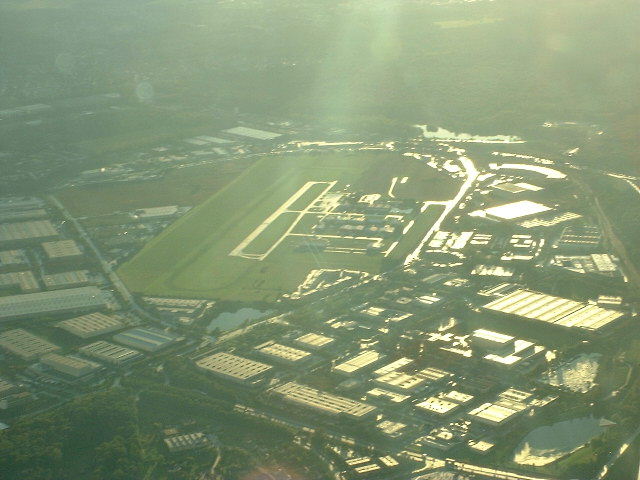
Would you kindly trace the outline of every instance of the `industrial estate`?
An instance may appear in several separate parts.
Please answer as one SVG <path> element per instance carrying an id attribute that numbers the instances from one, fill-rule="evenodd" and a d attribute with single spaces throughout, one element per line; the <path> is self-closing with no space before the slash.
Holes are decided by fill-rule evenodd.
<path id="1" fill-rule="evenodd" d="M 38 195 L 0 198 L 0 345 L 3 365 L 0 386 L 0 416 L 4 427 L 102 390 L 127 388 L 152 404 L 172 405 L 171 415 L 153 421 L 157 432 L 149 436 L 166 461 L 149 469 L 178 469 L 195 454 L 201 463 L 200 478 L 229 479 L 216 465 L 225 458 L 225 424 L 268 426 L 306 455 L 307 479 L 427 479 L 438 472 L 462 479 L 549 480 L 571 478 L 602 478 L 640 433 L 633 416 L 640 393 L 635 386 L 640 341 L 634 333 L 640 290 L 638 273 L 602 212 L 581 183 L 583 173 L 566 158 L 556 161 L 522 153 L 524 141 L 513 137 L 438 136 L 430 127 L 415 128 L 415 137 L 378 140 L 332 129 L 320 136 L 304 124 L 246 119 L 236 126 L 154 146 L 137 154 L 137 161 L 83 172 Z M 203 170 L 234 173 L 197 205 L 156 195 L 147 205 L 145 194 L 130 199 L 127 188 Z M 554 442 L 547 438 L 562 422 L 575 422 L 575 434 Z M 637 178 L 601 171 L 626 187 L 640 193 Z M 260 478 L 297 478 L 281 470 L 269 473 Z M 89 199 L 103 203 L 101 212 L 90 212 Z"/>

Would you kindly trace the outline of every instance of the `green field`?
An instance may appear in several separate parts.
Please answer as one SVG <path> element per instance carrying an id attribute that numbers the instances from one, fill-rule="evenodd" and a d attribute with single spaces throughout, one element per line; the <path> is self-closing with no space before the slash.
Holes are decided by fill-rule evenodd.
<path id="1" fill-rule="evenodd" d="M 409 196 L 418 200 L 435 200 L 453 198 L 459 183 L 414 159 L 388 153 L 335 154 L 265 157 L 149 243 L 139 254 L 119 269 L 118 273 L 135 293 L 211 298 L 234 301 L 273 301 L 283 294 L 292 291 L 305 277 L 310 270 L 316 268 L 347 268 L 377 273 L 382 269 L 382 256 L 357 255 L 323 252 L 313 254 L 294 250 L 289 236 L 263 261 L 228 255 L 252 232 L 308 181 L 337 181 L 336 189 L 350 184 L 349 190 L 370 193 L 386 193 L 394 176 L 409 176 L 396 196 Z M 400 242 L 392 259 L 399 259 L 413 248 L 440 212 L 438 208 L 429 208 L 417 221 L 413 231 Z M 288 227 L 292 215 L 274 222 L 247 246 L 246 253 L 264 253 Z"/>

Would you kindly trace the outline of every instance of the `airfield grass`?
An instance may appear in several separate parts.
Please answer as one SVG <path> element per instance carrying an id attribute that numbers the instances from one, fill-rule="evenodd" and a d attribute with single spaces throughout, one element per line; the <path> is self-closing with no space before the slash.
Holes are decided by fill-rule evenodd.
<path id="1" fill-rule="evenodd" d="M 246 160 L 216 165 L 201 165 L 172 169 L 161 178 L 147 181 L 103 183 L 69 187 L 57 193 L 58 197 L 74 216 L 95 216 L 111 214 L 115 212 L 126 212 L 137 209 L 170 205 L 193 206 L 200 204 L 239 175 L 250 164 Z"/>
<path id="2" fill-rule="evenodd" d="M 290 212 L 285 212 L 275 218 L 265 229 L 244 248 L 244 253 L 255 254 L 264 254 L 271 248 L 280 237 L 286 233 L 298 216 L 298 213 Z"/>
<path id="3" fill-rule="evenodd" d="M 228 255 L 252 231 L 308 181 L 338 181 L 337 188 L 350 185 L 349 190 L 370 193 L 387 192 L 392 176 L 410 176 L 409 181 L 403 185 L 408 191 L 410 183 L 419 200 L 452 198 L 457 190 L 457 182 L 416 160 L 391 153 L 372 152 L 355 155 L 333 153 L 295 156 L 271 156 L 263 158 L 199 206 L 177 221 L 143 248 L 141 252 L 117 271 L 135 293 L 233 301 L 273 301 L 283 294 L 294 290 L 313 268 L 346 268 L 377 273 L 381 270 L 383 262 L 379 256 L 351 255 L 328 252 L 301 252 L 294 249 L 295 239 L 286 239 L 263 262 Z"/>

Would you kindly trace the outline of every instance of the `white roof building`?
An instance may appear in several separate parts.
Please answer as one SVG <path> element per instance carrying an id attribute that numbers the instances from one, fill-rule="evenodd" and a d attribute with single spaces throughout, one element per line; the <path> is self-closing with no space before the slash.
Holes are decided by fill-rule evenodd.
<path id="1" fill-rule="evenodd" d="M 58 346 L 35 335 L 22 329 L 14 329 L 0 333 L 0 347 L 11 353 L 20 357 L 26 360 L 32 360 L 46 354 L 59 350 Z"/>
<path id="2" fill-rule="evenodd" d="M 219 377 L 237 382 L 249 383 L 257 380 L 274 367 L 267 364 L 248 359 L 225 352 L 219 352 L 203 358 L 197 361 L 196 364 L 199 368 L 203 369 Z"/>
<path id="3" fill-rule="evenodd" d="M 106 307 L 108 303 L 106 296 L 101 290 L 93 286 L 25 294 L 0 297 L 0 321 L 14 319 L 43 314 L 52 314 L 69 313 L 90 310 L 96 310 Z"/>
<path id="4" fill-rule="evenodd" d="M 59 322 L 55 325 L 74 335 L 84 339 L 106 334 L 124 328 L 124 324 L 120 315 L 109 315 L 97 312 L 80 316 Z"/>
<path id="5" fill-rule="evenodd" d="M 270 341 L 263 344 L 256 346 L 255 350 L 259 353 L 273 360 L 289 364 L 299 364 L 311 358 L 311 354 L 309 352 L 277 343 Z"/>
<path id="6" fill-rule="evenodd" d="M 376 407 L 351 399 L 331 394 L 306 386 L 293 382 L 288 383 L 277 387 L 272 391 L 288 402 L 310 408 L 319 412 L 331 415 L 343 415 L 355 419 L 367 417 L 375 412 Z"/>

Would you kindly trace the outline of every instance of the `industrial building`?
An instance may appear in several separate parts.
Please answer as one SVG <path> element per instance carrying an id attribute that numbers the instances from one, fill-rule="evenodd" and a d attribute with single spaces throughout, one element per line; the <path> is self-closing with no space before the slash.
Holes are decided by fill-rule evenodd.
<path id="1" fill-rule="evenodd" d="M 33 360 L 43 355 L 59 350 L 58 346 L 52 343 L 22 329 L 14 329 L 0 333 L 0 347 L 12 354 L 16 355 L 27 361 Z"/>
<path id="2" fill-rule="evenodd" d="M 560 269 L 566 272 L 582 275 L 595 275 L 601 277 L 618 278 L 622 278 L 623 274 L 619 265 L 619 261 L 615 256 L 607 254 L 592 254 L 588 255 L 575 255 L 571 256 L 563 255 L 556 255 L 550 261 L 549 266 L 555 268 Z"/>
<path id="3" fill-rule="evenodd" d="M 257 140 L 273 140 L 277 138 L 282 136 L 282 134 L 267 131 L 240 126 L 224 130 L 223 129 L 223 133 L 249 138 Z"/>
<path id="4" fill-rule="evenodd" d="M 505 424 L 514 419 L 526 409 L 526 405 L 519 408 L 513 408 L 489 402 L 487 402 L 468 412 L 468 416 L 473 420 L 493 426 L 500 426 Z"/>
<path id="5" fill-rule="evenodd" d="M 413 392 L 423 387 L 429 383 L 429 379 L 425 376 L 421 375 L 420 372 L 413 374 L 406 373 L 395 370 L 378 377 L 374 381 L 377 385 L 394 390 L 397 390 L 403 392 Z"/>
<path id="6" fill-rule="evenodd" d="M 82 354 L 100 361 L 116 366 L 120 366 L 138 359 L 142 358 L 142 354 L 135 350 L 125 347 L 117 345 L 104 341 L 100 341 L 81 347 L 79 350 Z"/>
<path id="7" fill-rule="evenodd" d="M 175 205 L 167 206 L 146 208 L 140 209 L 134 211 L 132 216 L 137 219 L 145 220 L 162 218 L 166 218 L 174 216 L 179 212 L 179 207 Z"/>
<path id="8" fill-rule="evenodd" d="M 527 193 L 538 192 L 545 189 L 539 186 L 524 182 L 513 183 L 509 182 L 505 182 L 503 183 L 499 183 L 492 186 L 494 192 L 500 195 L 507 196 L 512 196 Z"/>
<path id="9" fill-rule="evenodd" d="M 532 342 L 526 340 L 518 339 L 509 335 L 484 329 L 477 329 L 472 334 L 469 340 L 473 350 L 481 355 L 484 361 L 494 366 L 509 368 L 516 367 L 528 362 L 530 366 L 534 366 L 533 360 L 540 359 L 546 350 L 546 348 L 540 345 L 536 345 Z"/>
<path id="10" fill-rule="evenodd" d="M 125 327 L 121 316 L 113 314 L 109 315 L 98 312 L 80 316 L 66 320 L 57 323 L 56 326 L 63 329 L 76 336 L 85 339 L 102 335 L 116 331 Z"/>
<path id="11" fill-rule="evenodd" d="M 24 271 L 20 272 L 14 272 L 0 273 L 0 291 L 5 290 L 12 291 L 17 290 L 21 293 L 31 293 L 40 291 L 40 285 L 31 271 Z"/>
<path id="12" fill-rule="evenodd" d="M 80 378 L 93 373 L 102 368 L 99 364 L 77 357 L 69 355 L 64 356 L 55 353 L 51 353 L 42 357 L 40 361 L 43 364 L 55 370 L 60 373 L 76 378 Z"/>
<path id="13" fill-rule="evenodd" d="M 215 375 L 225 379 L 248 384 L 256 381 L 273 368 L 272 366 L 267 364 L 248 359 L 225 352 L 219 352 L 210 356 L 200 359 L 195 363 L 198 367 L 214 374 Z"/>
<path id="14" fill-rule="evenodd" d="M 368 399 L 373 398 L 371 399 L 383 400 L 390 403 L 395 404 L 399 404 L 404 402 L 408 400 L 411 396 L 376 387 L 366 392 L 366 398 Z"/>
<path id="15" fill-rule="evenodd" d="M 124 345 L 147 352 L 156 352 L 166 348 L 182 339 L 179 336 L 156 329 L 146 328 L 134 328 L 114 335 L 113 340 Z"/>
<path id="16" fill-rule="evenodd" d="M 414 363 L 414 360 L 406 357 L 402 357 L 388 364 L 381 367 L 374 371 L 374 375 L 378 376 L 382 376 L 405 367 Z"/>
<path id="17" fill-rule="evenodd" d="M 106 295 L 99 289 L 93 286 L 77 288 L 0 297 L 0 321 L 16 319 L 44 314 L 54 314 L 71 313 L 101 309 L 107 307 L 108 303 Z"/>
<path id="18" fill-rule="evenodd" d="M 33 197 L 5 197 L 0 200 L 0 216 L 18 212 L 26 212 L 34 210 L 42 210 L 45 205 L 44 201 L 39 198 Z"/>
<path id="19" fill-rule="evenodd" d="M 351 399 L 334 395 L 306 386 L 294 382 L 290 382 L 277 387 L 271 391 L 286 400 L 285 401 L 311 409 L 321 413 L 332 415 L 339 415 L 354 419 L 360 419 L 365 418 L 371 415 L 376 411 L 376 407 Z"/>
<path id="20" fill-rule="evenodd" d="M 384 355 L 376 351 L 370 350 L 365 350 L 357 355 L 335 366 L 333 370 L 339 373 L 347 375 L 353 375 L 361 373 L 369 367 L 374 365 L 383 359 Z"/>
<path id="21" fill-rule="evenodd" d="M 560 251 L 569 253 L 576 252 L 592 253 L 598 251 L 602 242 L 602 235 L 599 228 L 595 226 L 567 226 L 562 232 L 560 237 L 553 247 Z"/>
<path id="22" fill-rule="evenodd" d="M 194 433 L 172 436 L 163 440 L 165 444 L 171 453 L 186 451 L 207 447 L 211 445 L 209 438 L 202 432 Z"/>
<path id="23" fill-rule="evenodd" d="M 77 260 L 83 256 L 83 252 L 75 241 L 70 239 L 63 240 L 44 242 L 41 245 L 44 251 L 47 261 L 54 262 L 64 262 Z"/>
<path id="24" fill-rule="evenodd" d="M 0 272 L 4 272 L 19 271 L 27 269 L 29 266 L 29 261 L 25 250 L 5 250 L 0 252 Z"/>
<path id="25" fill-rule="evenodd" d="M 536 400 L 531 392 L 510 388 L 498 394 L 495 401 L 485 403 L 467 413 L 468 417 L 473 420 L 496 427 L 501 426 L 509 422 L 528 411 L 532 406 L 542 407 L 553 401 L 557 397 L 547 397 L 542 400 Z"/>
<path id="26" fill-rule="evenodd" d="M 295 343 L 306 348 L 314 350 L 319 350 L 329 346 L 329 345 L 333 344 L 335 340 L 332 338 L 324 335 L 313 333 L 308 333 L 300 336 L 295 339 Z"/>
<path id="27" fill-rule="evenodd" d="M 255 347 L 256 352 L 275 361 L 292 365 L 298 365 L 307 361 L 311 358 L 311 354 L 309 352 L 270 341 Z"/>
<path id="28" fill-rule="evenodd" d="M 58 273 L 42 275 L 43 282 L 48 290 L 55 290 L 69 288 L 74 288 L 88 285 L 92 282 L 89 275 L 89 271 L 85 270 L 77 270 L 73 271 L 69 271 Z"/>
<path id="29" fill-rule="evenodd" d="M 506 314 L 568 328 L 574 328 L 589 332 L 599 331 L 624 315 L 619 311 L 604 309 L 596 305 L 553 296 L 524 289 L 517 289 L 511 293 L 495 299 L 482 307 L 488 311 Z"/>
<path id="30" fill-rule="evenodd" d="M 4 245 L 19 244 L 25 242 L 41 241 L 58 237 L 58 232 L 50 220 L 36 220 L 24 222 L 0 224 L 0 245 Z"/>
<path id="31" fill-rule="evenodd" d="M 421 411 L 429 414 L 443 417 L 453 413 L 459 409 L 461 405 L 443 398 L 435 396 L 432 396 L 423 401 L 416 404 L 415 407 Z"/>
<path id="32" fill-rule="evenodd" d="M 550 211 L 552 208 L 545 205 L 527 200 L 519 201 L 488 208 L 484 210 L 486 218 L 497 221 L 513 221 L 520 220 L 537 215 L 541 213 Z"/>

